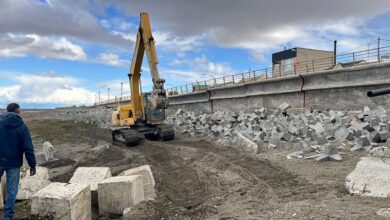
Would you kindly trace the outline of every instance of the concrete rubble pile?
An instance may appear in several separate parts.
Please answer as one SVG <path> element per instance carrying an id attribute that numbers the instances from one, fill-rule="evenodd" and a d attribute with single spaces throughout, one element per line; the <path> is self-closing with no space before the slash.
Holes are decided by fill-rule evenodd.
<path id="1" fill-rule="evenodd" d="M 382 152 L 388 152 L 384 150 L 379 151 L 374 149 L 381 148 L 387 148 L 390 144 L 390 131 L 390 122 L 388 119 L 386 110 L 380 108 L 377 110 L 370 110 L 367 106 L 361 111 L 346 112 L 344 111 L 315 111 L 294 114 L 287 103 L 283 103 L 279 108 L 271 111 L 265 108 L 256 109 L 253 113 L 235 112 L 216 112 L 212 114 L 203 114 L 197 115 L 191 112 L 186 112 L 180 109 L 175 114 L 167 119 L 168 123 L 173 123 L 178 133 L 190 136 L 201 136 L 218 142 L 223 145 L 239 145 L 246 151 L 253 153 L 258 153 L 258 146 L 263 146 L 269 149 L 278 148 L 291 149 L 293 153 L 288 156 L 290 158 L 312 158 L 318 161 L 329 160 L 334 160 L 339 161 L 343 159 L 337 151 L 341 149 L 344 150 L 374 152 L 379 155 Z"/>
<path id="2" fill-rule="evenodd" d="M 63 113 L 62 113 L 64 117 L 68 119 L 73 120 L 77 123 L 96 124 L 98 127 L 103 128 L 110 128 L 112 127 L 111 120 L 111 115 L 112 111 L 111 109 L 103 108 L 95 108 L 91 109 L 78 111 L 67 111 Z"/>

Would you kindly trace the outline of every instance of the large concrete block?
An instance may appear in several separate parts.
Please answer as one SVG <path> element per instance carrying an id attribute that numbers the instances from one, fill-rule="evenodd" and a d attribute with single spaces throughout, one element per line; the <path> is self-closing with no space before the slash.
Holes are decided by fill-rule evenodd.
<path id="1" fill-rule="evenodd" d="M 72 183 L 78 183 L 91 185 L 90 186 L 91 191 L 96 191 L 98 187 L 98 183 L 112 176 L 111 172 L 109 167 L 78 167 L 74 173 L 72 177 L 69 182 Z"/>
<path id="2" fill-rule="evenodd" d="M 238 132 L 236 132 L 236 137 L 235 139 L 237 143 L 238 144 L 244 147 L 244 150 L 249 153 L 253 153 L 255 154 L 259 152 L 258 145 L 240 133 Z"/>
<path id="3" fill-rule="evenodd" d="M 142 178 L 140 175 L 134 175 L 132 176 L 122 176 L 112 177 L 107 179 L 103 181 L 98 184 L 99 214 L 103 215 L 112 214 L 122 214 L 125 209 L 134 205 L 135 205 L 144 200 L 144 192 Z"/>
<path id="4" fill-rule="evenodd" d="M 17 196 L 17 200 L 26 200 L 31 199 L 33 195 L 50 184 L 49 176 L 49 172 L 47 168 L 38 166 L 36 168 L 37 171 L 35 176 L 30 176 L 28 168 L 23 167 L 21 170 L 19 185 L 19 188 Z"/>
<path id="5" fill-rule="evenodd" d="M 89 185 L 85 184 L 67 183 L 56 183 L 58 182 L 50 184 L 46 187 L 37 192 L 32 198 L 31 208 L 31 212 L 32 216 L 36 216 L 50 219 L 71 220 L 91 220 L 91 194 Z"/>
<path id="6" fill-rule="evenodd" d="M 153 199 L 156 197 L 155 188 L 155 182 L 151 169 L 149 165 L 144 165 L 142 166 L 126 170 L 120 173 L 119 176 L 123 176 L 140 175 L 142 178 L 143 185 L 144 191 L 144 199 L 146 200 Z"/>
<path id="7" fill-rule="evenodd" d="M 349 193 L 354 194 L 365 196 L 380 197 L 390 197 L 390 159 L 386 158 L 377 158 L 363 157 L 357 164 L 355 169 L 346 177 L 346 187 Z"/>

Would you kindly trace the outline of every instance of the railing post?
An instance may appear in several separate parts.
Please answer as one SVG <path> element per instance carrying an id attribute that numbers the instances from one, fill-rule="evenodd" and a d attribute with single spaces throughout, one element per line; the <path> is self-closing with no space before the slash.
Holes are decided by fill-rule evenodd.
<path id="1" fill-rule="evenodd" d="M 353 57 L 353 65 L 355 61 L 355 52 L 352 53 Z"/>
<path id="2" fill-rule="evenodd" d="M 188 90 L 188 84 L 186 84 L 186 93 L 190 92 Z"/>
<path id="3" fill-rule="evenodd" d="M 246 82 L 245 81 L 244 77 L 244 73 L 241 74 L 242 78 L 242 83 Z"/>
<path id="4" fill-rule="evenodd" d="M 232 75 L 233 85 L 235 83 L 234 80 L 234 75 Z"/>
<path id="5" fill-rule="evenodd" d="M 314 73 L 315 71 L 315 60 L 313 58 L 312 63 L 312 69 Z"/>
<path id="6" fill-rule="evenodd" d="M 181 90 L 181 94 L 183 94 L 183 88 L 184 87 L 180 86 Z"/>
<path id="7" fill-rule="evenodd" d="M 226 82 L 225 81 L 225 75 L 223 78 L 223 84 L 224 86 Z"/>
<path id="8" fill-rule="evenodd" d="M 266 80 L 268 77 L 268 68 L 266 68 Z"/>
<path id="9" fill-rule="evenodd" d="M 215 77 L 214 80 L 214 86 L 216 86 L 217 82 Z"/>
<path id="10" fill-rule="evenodd" d="M 378 62 L 379 64 L 381 62 L 380 57 L 380 38 L 378 35 L 378 41 L 377 48 L 378 46 L 377 50 Z"/>

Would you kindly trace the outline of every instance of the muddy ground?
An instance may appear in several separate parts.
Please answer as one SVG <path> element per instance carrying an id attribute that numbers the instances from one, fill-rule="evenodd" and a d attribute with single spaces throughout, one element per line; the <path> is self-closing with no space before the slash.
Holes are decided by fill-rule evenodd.
<path id="1" fill-rule="evenodd" d="M 156 142 L 146 141 L 140 145 L 132 148 L 113 146 L 107 151 L 98 155 L 91 155 L 84 153 L 90 148 L 106 143 L 110 143 L 110 130 L 98 129 L 95 125 L 76 124 L 71 121 L 52 119 L 42 119 L 42 113 L 24 113 L 25 119 L 31 131 L 35 145 L 38 151 L 44 141 L 50 141 L 59 152 L 55 154 L 62 159 L 42 165 L 50 168 L 50 177 L 52 181 L 68 182 L 77 166 L 110 166 L 114 176 L 126 169 L 146 164 L 150 164 L 156 181 L 157 200 L 145 202 L 133 207 L 131 219 L 270 219 L 382 219 L 375 213 L 381 208 L 390 207 L 390 199 L 383 199 L 352 196 L 348 194 L 344 186 L 344 179 L 354 168 L 360 157 L 365 156 L 365 153 L 346 153 L 342 162 L 325 162 L 317 163 L 311 160 L 286 159 L 287 152 L 281 149 L 263 151 L 256 155 L 243 154 L 233 146 L 223 147 L 202 139 L 188 139 L 180 136 L 169 142 Z M 18 202 L 16 212 L 16 219 L 30 219 L 30 204 L 26 202 Z M 93 219 L 120 219 L 120 216 L 98 216 L 97 207 L 93 207 Z"/>

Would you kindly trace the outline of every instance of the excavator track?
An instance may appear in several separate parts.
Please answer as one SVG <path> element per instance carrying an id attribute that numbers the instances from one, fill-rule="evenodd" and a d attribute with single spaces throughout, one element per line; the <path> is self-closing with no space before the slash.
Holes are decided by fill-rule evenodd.
<path id="1" fill-rule="evenodd" d="M 175 136 L 174 128 L 173 125 L 169 124 L 158 125 L 160 131 L 160 135 L 162 140 L 165 141 L 173 140 Z"/>
<path id="2" fill-rule="evenodd" d="M 128 146 L 135 146 L 139 144 L 142 139 L 139 134 L 138 131 L 130 128 L 120 128 L 122 129 L 117 129 L 112 132 L 112 138 L 113 144 Z"/>

